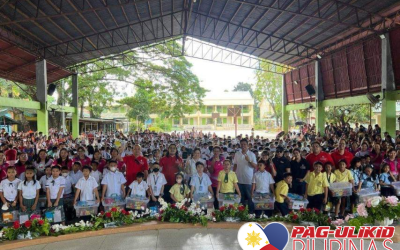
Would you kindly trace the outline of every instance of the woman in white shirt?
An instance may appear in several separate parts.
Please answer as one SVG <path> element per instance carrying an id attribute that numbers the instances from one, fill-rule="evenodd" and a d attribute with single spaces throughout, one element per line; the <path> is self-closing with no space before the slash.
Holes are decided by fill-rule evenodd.
<path id="1" fill-rule="evenodd" d="M 38 179 L 40 179 L 44 174 L 45 168 L 48 166 L 52 166 L 53 162 L 53 160 L 48 157 L 45 149 L 41 149 L 38 154 L 38 158 L 37 160 L 33 162 L 33 166 L 34 166 L 37 172 L 36 174 Z"/>
<path id="2" fill-rule="evenodd" d="M 204 166 L 205 164 L 205 160 L 201 158 L 201 152 L 199 148 L 196 148 L 193 152 L 193 156 L 187 159 L 185 165 L 186 180 L 188 180 L 188 183 L 191 183 L 191 179 L 194 174 L 197 173 L 196 167 L 196 163 L 199 162 L 203 163 Z"/>

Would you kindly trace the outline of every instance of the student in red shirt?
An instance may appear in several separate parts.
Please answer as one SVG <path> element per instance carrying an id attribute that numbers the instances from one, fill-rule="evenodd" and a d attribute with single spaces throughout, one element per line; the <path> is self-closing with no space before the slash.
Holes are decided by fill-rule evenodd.
<path id="1" fill-rule="evenodd" d="M 326 162 L 330 162 L 333 164 L 334 162 L 330 154 L 326 152 L 323 152 L 319 142 L 316 141 L 312 143 L 312 151 L 311 153 L 307 155 L 306 159 L 308 162 L 310 166 L 310 172 L 314 171 L 313 166 L 315 162 L 320 162 L 324 165 Z"/>
<path id="2" fill-rule="evenodd" d="M 129 186 L 136 178 L 137 173 L 142 172 L 144 173 L 144 179 L 147 179 L 148 173 L 148 169 L 149 169 L 147 160 L 145 157 L 141 156 L 141 146 L 137 144 L 138 145 L 134 145 L 133 150 L 133 154 L 128 156 L 124 156 L 123 160 L 126 166 L 126 179 L 127 181 L 126 186 Z"/>
<path id="3" fill-rule="evenodd" d="M 336 152 L 331 153 L 331 156 L 334 162 L 336 168 L 338 168 L 338 164 L 340 160 L 344 159 L 346 161 L 346 165 L 349 168 L 351 161 L 354 157 L 353 154 L 346 150 L 346 141 L 343 139 L 342 138 L 339 142 L 338 150 L 334 151 Z"/>
<path id="4" fill-rule="evenodd" d="M 175 144 L 170 144 L 168 148 L 168 151 L 166 156 L 161 158 L 160 161 L 160 165 L 162 168 L 162 172 L 165 176 L 167 183 L 164 187 L 164 197 L 163 197 L 165 201 L 170 203 L 173 201 L 171 200 L 169 191 L 171 187 L 175 184 L 175 174 L 178 172 L 182 171 L 183 167 L 183 162 L 182 158 L 179 157 L 178 154 L 177 148 Z"/>
<path id="5" fill-rule="evenodd" d="M 81 166 L 85 166 L 86 165 L 90 166 L 91 164 L 91 159 L 87 156 L 85 154 L 85 148 L 83 147 L 78 147 L 78 156 L 73 159 L 73 162 L 75 162 L 79 161 L 81 164 Z"/>
<path id="6" fill-rule="evenodd" d="M 5 157 L 3 151 L 0 151 L 0 181 L 2 181 L 2 180 L 7 178 L 7 169 L 9 165 L 5 160 Z"/>
<path id="7" fill-rule="evenodd" d="M 26 168 L 26 166 L 30 165 L 29 160 L 28 162 L 28 157 L 27 153 L 23 152 L 19 154 L 17 163 L 14 166 L 16 170 L 17 174 L 16 177 L 19 178 L 20 178 L 20 175 L 25 172 Z"/>
<path id="8" fill-rule="evenodd" d="M 69 153 L 67 149 L 66 148 L 62 148 L 59 153 L 59 158 L 54 161 L 53 162 L 53 166 L 60 165 L 62 167 L 68 167 L 69 171 L 73 170 L 72 169 L 72 165 L 73 161 L 69 159 Z"/>
<path id="9" fill-rule="evenodd" d="M 16 160 L 17 160 L 17 150 L 13 149 L 13 147 L 11 143 L 9 146 L 8 144 L 8 151 L 7 149 L 4 153 L 6 158 L 7 163 L 8 161 L 11 166 L 13 166 L 14 165 Z"/>

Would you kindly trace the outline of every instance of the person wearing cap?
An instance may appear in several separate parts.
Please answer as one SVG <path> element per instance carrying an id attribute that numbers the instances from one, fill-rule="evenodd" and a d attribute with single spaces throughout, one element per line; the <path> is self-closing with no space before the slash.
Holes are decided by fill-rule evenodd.
<path id="1" fill-rule="evenodd" d="M 282 146 L 278 146 L 276 149 L 276 154 L 272 161 L 273 161 L 277 173 L 275 177 L 275 182 L 277 183 L 284 179 L 283 178 L 284 173 L 290 173 L 290 170 L 291 166 L 289 160 L 285 157 L 283 155 L 284 150 Z"/>
<path id="2" fill-rule="evenodd" d="M 336 168 L 337 167 L 338 167 L 339 160 L 345 159 L 347 166 L 350 166 L 350 164 L 354 156 L 353 154 L 346 150 L 346 141 L 343 139 L 342 138 L 339 142 L 338 149 L 332 153 L 331 152 L 331 156 L 334 162 Z"/>
<path id="3" fill-rule="evenodd" d="M 248 141 L 245 139 L 241 139 L 240 144 L 241 149 L 235 154 L 233 162 L 234 164 L 234 171 L 236 173 L 238 180 L 238 185 L 240 190 L 241 196 L 241 203 L 246 205 L 245 201 L 247 200 L 249 208 L 250 213 L 252 213 L 254 209 L 254 205 L 252 201 L 251 193 L 252 185 L 252 181 L 255 170 L 257 166 L 257 160 L 255 154 L 249 150 L 248 145 Z"/>
<path id="4" fill-rule="evenodd" d="M 323 152 L 321 146 L 319 142 L 315 141 L 312 144 L 312 151 L 311 153 L 307 155 L 306 159 L 308 162 L 310 166 L 310 171 L 313 171 L 313 164 L 318 161 L 325 165 L 326 162 L 330 162 L 333 164 L 334 162 L 330 154 L 326 152 Z"/>
<path id="5" fill-rule="evenodd" d="M 328 199 L 328 190 L 329 184 L 327 179 L 325 173 L 322 173 L 323 166 L 321 162 L 315 162 L 313 168 L 314 166 L 314 171 L 307 174 L 305 178 L 306 188 L 306 192 L 304 198 L 308 199 L 309 203 L 307 208 L 315 208 L 321 211 L 322 207 L 322 204 L 326 204 Z"/>

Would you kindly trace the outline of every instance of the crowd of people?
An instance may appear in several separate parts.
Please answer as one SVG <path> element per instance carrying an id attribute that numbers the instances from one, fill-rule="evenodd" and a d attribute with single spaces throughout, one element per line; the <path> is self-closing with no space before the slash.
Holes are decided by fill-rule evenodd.
<path id="1" fill-rule="evenodd" d="M 153 133 L 148 131 L 125 134 L 120 132 L 106 133 L 99 131 L 82 134 L 78 139 L 73 139 L 70 134 L 52 130 L 47 137 L 40 132 L 28 133 L 15 131 L 9 134 L 2 130 L 0 134 L 0 195 L 2 212 L 18 210 L 25 212 L 37 210 L 39 197 L 46 197 L 46 207 L 55 207 L 63 205 L 66 199 L 70 199 L 74 205 L 79 201 L 93 200 L 99 203 L 109 196 L 146 196 L 150 199 L 149 206 L 157 206 L 159 197 L 170 203 L 180 202 L 186 198 L 192 198 L 196 195 L 208 194 L 215 198 L 214 208 L 219 209 L 219 194 L 237 194 L 240 198 L 240 203 L 248 205 L 250 212 L 260 216 L 262 212 L 255 209 L 252 199 L 256 194 L 269 194 L 275 198 L 275 211 L 285 215 L 290 212 L 288 193 L 299 194 L 309 201 L 308 207 L 323 210 L 331 203 L 335 218 L 345 217 L 346 208 L 357 204 L 359 191 L 364 188 L 373 188 L 385 196 L 395 195 L 393 183 L 399 181 L 400 147 L 400 136 L 393 137 L 385 132 L 382 137 L 379 125 L 366 129 L 356 123 L 354 129 L 348 124 L 341 126 L 327 124 L 324 137 L 315 132 L 315 126 L 308 125 L 299 132 L 285 134 L 281 133 L 273 139 L 251 134 L 234 137 L 226 136 L 219 137 L 215 134 L 192 131 L 165 133 Z M 349 182 L 353 185 L 352 195 L 348 197 L 332 197 L 328 187 L 334 182 Z M 274 211 L 264 211 L 268 216 Z"/>

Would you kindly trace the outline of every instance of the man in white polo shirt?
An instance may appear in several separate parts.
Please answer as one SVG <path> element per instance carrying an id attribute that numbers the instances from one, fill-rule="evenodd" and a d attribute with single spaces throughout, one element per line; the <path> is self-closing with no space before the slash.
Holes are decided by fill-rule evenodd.
<path id="1" fill-rule="evenodd" d="M 249 212 L 252 213 L 254 212 L 254 206 L 251 195 L 252 181 L 255 170 L 257 166 L 257 160 L 255 154 L 248 149 L 248 141 L 245 139 L 241 139 L 240 144 L 241 149 L 235 154 L 233 162 L 234 164 L 234 170 L 236 173 L 238 180 L 238 184 L 241 194 L 241 204 L 245 204 L 246 199 L 249 207 Z"/>

